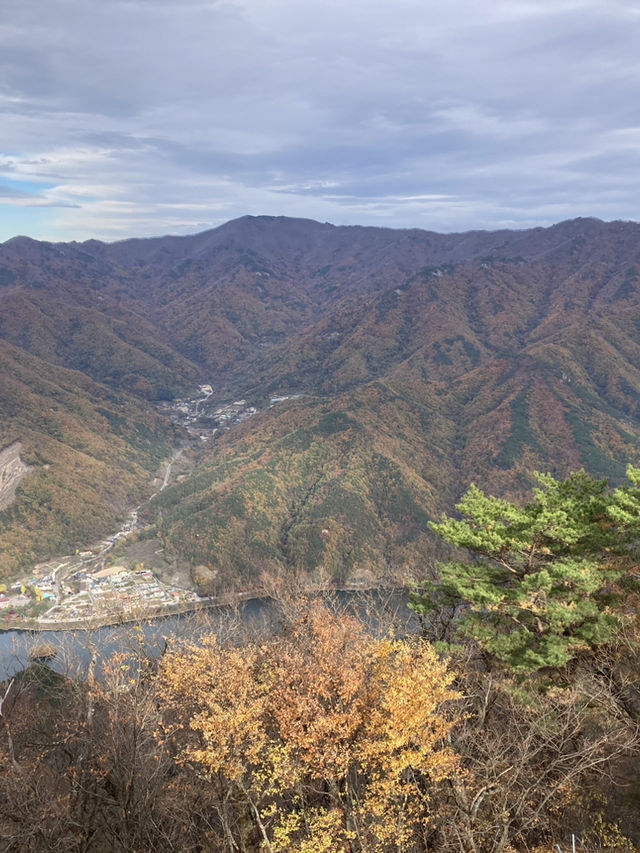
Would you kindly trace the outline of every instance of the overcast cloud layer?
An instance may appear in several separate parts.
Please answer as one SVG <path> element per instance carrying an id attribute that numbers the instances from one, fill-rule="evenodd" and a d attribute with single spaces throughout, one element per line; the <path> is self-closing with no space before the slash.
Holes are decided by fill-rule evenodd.
<path id="1" fill-rule="evenodd" d="M 419 227 L 442 231 L 542 225 L 579 215 L 613 219 L 640 219 L 640 6 L 633 0 L 232 0 L 3 0 L 0 24 L 0 241 L 19 233 L 50 240 L 123 237 L 197 232 L 246 213 L 303 216 L 336 223 Z"/>

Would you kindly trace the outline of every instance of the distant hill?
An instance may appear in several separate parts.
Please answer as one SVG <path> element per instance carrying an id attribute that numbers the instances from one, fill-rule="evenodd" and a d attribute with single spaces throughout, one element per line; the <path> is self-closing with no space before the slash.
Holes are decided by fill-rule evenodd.
<path id="1" fill-rule="evenodd" d="M 73 368 L 78 398 L 92 411 L 97 388 L 126 410 L 126 424 L 153 424 L 155 448 L 165 447 L 168 435 L 145 400 L 169 398 L 207 380 L 219 400 L 240 396 L 263 402 L 273 393 L 303 392 L 308 396 L 272 409 L 228 434 L 193 478 L 161 494 L 149 516 L 158 518 L 166 544 L 192 562 L 211 564 L 226 587 L 246 583 L 261 572 L 370 577 L 418 570 L 435 552 L 424 522 L 450 507 L 471 479 L 498 493 L 518 495 L 536 467 L 560 473 L 584 466 L 595 474 L 620 479 L 627 461 L 637 461 L 640 439 L 640 224 L 580 219 L 532 230 L 441 234 L 416 230 L 346 227 L 280 217 L 244 217 L 203 234 L 111 243 L 49 244 L 18 237 L 0 246 L 0 335 L 13 359 L 30 368 L 11 397 L 33 400 L 6 436 L 30 439 L 33 453 L 40 452 L 37 423 L 50 392 L 37 381 L 47 371 Z M 112 470 L 115 504 L 130 494 L 138 473 L 116 485 L 118 466 L 136 444 L 133 425 L 106 453 L 103 463 Z M 66 475 L 86 484 L 88 479 L 65 461 Z M 7 531 L 16 529 L 14 516 L 3 519 Z M 25 505 L 22 485 L 16 507 Z M 60 404 L 66 412 L 80 402 Z M 1 399 L 5 414 L 13 402 Z"/>

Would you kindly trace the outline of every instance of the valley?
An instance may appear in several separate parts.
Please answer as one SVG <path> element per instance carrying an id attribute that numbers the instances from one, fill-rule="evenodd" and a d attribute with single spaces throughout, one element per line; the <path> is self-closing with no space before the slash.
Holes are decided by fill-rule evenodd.
<path id="1" fill-rule="evenodd" d="M 146 504 L 166 489 L 171 482 L 173 469 L 181 460 L 187 472 L 198 464 L 199 442 L 213 442 L 216 436 L 247 420 L 259 410 L 242 400 L 220 405 L 210 400 L 213 393 L 211 385 L 200 385 L 197 396 L 168 403 L 159 403 L 157 409 L 185 431 L 186 438 L 154 480 L 159 486 L 146 502 L 129 510 L 119 528 L 103 540 L 79 547 L 73 555 L 62 556 L 33 566 L 31 571 L 0 593 L 0 628 L 16 630 L 77 630 L 162 617 L 210 606 L 224 606 L 264 594 L 264 590 L 256 588 L 222 596 L 201 596 L 194 588 L 194 581 L 188 567 L 175 560 L 170 564 L 163 559 L 161 544 L 138 519 Z M 20 443 L 16 442 L 4 451 L 4 481 L 14 492 L 17 482 L 30 471 L 19 459 Z M 271 398 L 270 407 L 290 398 L 286 397 Z M 189 476 L 182 471 L 179 480 Z"/>
<path id="2" fill-rule="evenodd" d="M 450 850 L 494 850 L 498 836 L 509 849 L 548 850 L 571 827 L 596 826 L 593 810 L 637 838 L 638 679 L 637 552 L 640 434 L 640 224 L 577 219 L 544 229 L 456 234 L 353 228 L 275 217 L 246 217 L 193 237 L 55 245 L 19 238 L 0 246 L 0 477 L 5 486 L 0 531 L 0 671 L 9 680 L 0 699 L 5 737 L 6 838 L 13 839 L 17 816 L 39 814 L 50 800 L 71 827 L 85 805 L 99 813 L 95 838 L 101 850 L 112 823 L 154 830 L 135 849 L 166 849 L 166 816 L 177 804 L 173 848 L 183 850 L 185 820 L 196 814 L 190 850 L 255 850 L 276 842 L 279 814 L 295 828 L 291 851 L 304 836 L 298 784 L 307 785 L 305 820 L 322 822 L 322 850 L 336 848 L 335 815 L 363 816 L 349 795 L 352 780 L 375 784 L 371 827 L 403 798 L 419 746 L 434 738 L 433 665 L 452 705 L 443 743 L 456 766 L 419 791 L 420 833 L 438 819 L 441 834 L 415 848 L 438 851 L 451 826 L 468 828 L 469 844 L 454 838 Z M 408 631 L 383 606 L 388 589 L 416 609 Z M 140 817 L 128 822 L 132 779 L 141 804 Z M 425 724 L 409 743 L 406 720 L 416 711 Z M 393 828 L 383 844 L 361 844 L 357 849 L 399 849 Z M 390 765 L 367 765 L 388 739 Z M 403 741 L 411 754 L 398 773 L 393 772 Z M 213 781 L 226 777 L 231 786 L 216 801 Z M 123 792 L 112 812 L 100 811 L 116 789 Z M 194 737 L 199 757 L 175 751 Z M 357 742 L 362 748 L 349 768 L 342 759 Z M 264 834 L 245 833 L 257 812 Z M 380 784 L 388 785 L 389 799 L 380 805 Z M 282 767 L 277 789 L 264 787 Z M 373 724 L 368 745 L 359 738 Z"/>
<path id="3" fill-rule="evenodd" d="M 0 514 L 0 579 L 9 584 L 30 575 L 33 565 L 65 563 L 62 555 L 92 550 L 92 559 L 102 559 L 96 544 L 118 534 L 132 507 L 139 508 L 132 539 L 148 531 L 159 576 L 210 597 L 276 584 L 297 587 L 396 584 L 424 576 L 447 552 L 427 524 L 450 510 L 471 481 L 499 496 L 517 498 L 528 491 L 535 469 L 562 475 L 582 467 L 617 484 L 640 451 L 640 225 L 580 218 L 543 229 L 455 234 L 337 226 L 281 217 L 244 217 L 202 234 L 115 243 L 49 244 L 18 237 L 0 246 L 0 370 L 0 445 L 6 448 L 21 442 L 20 458 L 30 470 Z M 122 542 L 108 556 L 117 566 Z"/>

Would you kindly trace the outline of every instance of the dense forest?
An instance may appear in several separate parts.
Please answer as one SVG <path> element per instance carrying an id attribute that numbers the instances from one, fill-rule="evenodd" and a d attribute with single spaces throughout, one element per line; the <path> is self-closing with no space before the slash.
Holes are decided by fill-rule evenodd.
<path id="1" fill-rule="evenodd" d="M 158 415 L 158 402 L 195 396 L 199 382 L 212 386 L 211 409 L 242 398 L 260 413 L 198 449 L 198 471 L 162 492 L 145 513 L 171 560 L 206 568 L 217 593 L 257 586 L 263 577 L 308 583 L 371 582 L 421 575 L 423 565 L 444 556 L 426 522 L 450 511 L 471 481 L 495 494 L 517 500 L 532 486 L 531 471 L 544 470 L 562 476 L 581 467 L 619 484 L 640 446 L 640 348 L 640 225 L 580 218 L 543 229 L 442 234 L 414 229 L 339 227 L 307 220 L 263 216 L 242 218 L 189 237 L 57 244 L 17 238 L 0 245 L 0 448 L 20 440 L 31 473 L 18 486 L 13 505 L 0 513 L 0 574 L 3 580 L 23 576 L 36 562 L 93 545 L 114 532 L 123 516 L 155 491 L 150 480 L 187 436 Z M 291 398 L 270 408 L 271 396 Z"/>
<path id="2" fill-rule="evenodd" d="M 3 850 L 23 853 L 45 851 L 206 851 L 290 853 L 426 853 L 502 853 L 524 851 L 634 851 L 640 839 L 638 757 L 640 746 L 640 625 L 638 621 L 638 544 L 640 532 L 640 471 L 630 466 L 627 484 L 614 488 L 580 471 L 561 481 L 544 475 L 527 501 L 512 503 L 471 487 L 451 515 L 432 526 L 458 550 L 458 560 L 435 567 L 430 581 L 412 593 L 415 620 L 410 630 L 372 600 L 341 607 L 335 600 L 289 598 L 282 589 L 271 623 L 242 634 L 234 624 L 198 642 L 171 641 L 159 660 L 146 657 L 141 631 L 132 632 L 132 650 L 97 664 L 95 655 L 83 676 L 58 675 L 39 663 L 30 666 L 2 687 L 0 835 Z"/>

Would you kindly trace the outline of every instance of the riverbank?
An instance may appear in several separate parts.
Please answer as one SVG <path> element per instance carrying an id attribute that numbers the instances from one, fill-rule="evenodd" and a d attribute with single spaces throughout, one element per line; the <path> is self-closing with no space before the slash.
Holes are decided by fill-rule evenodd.
<path id="1" fill-rule="evenodd" d="M 258 600 L 264 601 L 271 599 L 270 593 L 261 587 L 247 591 L 224 593 L 218 596 L 156 608 L 141 609 L 135 612 L 106 613 L 84 619 L 64 620 L 22 619 L 5 626 L 0 626 L 0 634 L 9 632 L 30 633 L 52 633 L 83 631 L 89 631 L 129 624 L 146 623 L 162 620 L 171 617 L 216 608 L 226 608 Z M 331 585 L 315 585 L 307 587 L 300 592 L 301 595 L 314 595 L 336 593 L 370 593 L 383 590 L 388 592 L 397 591 L 398 587 L 381 584 L 355 584 Z"/>

